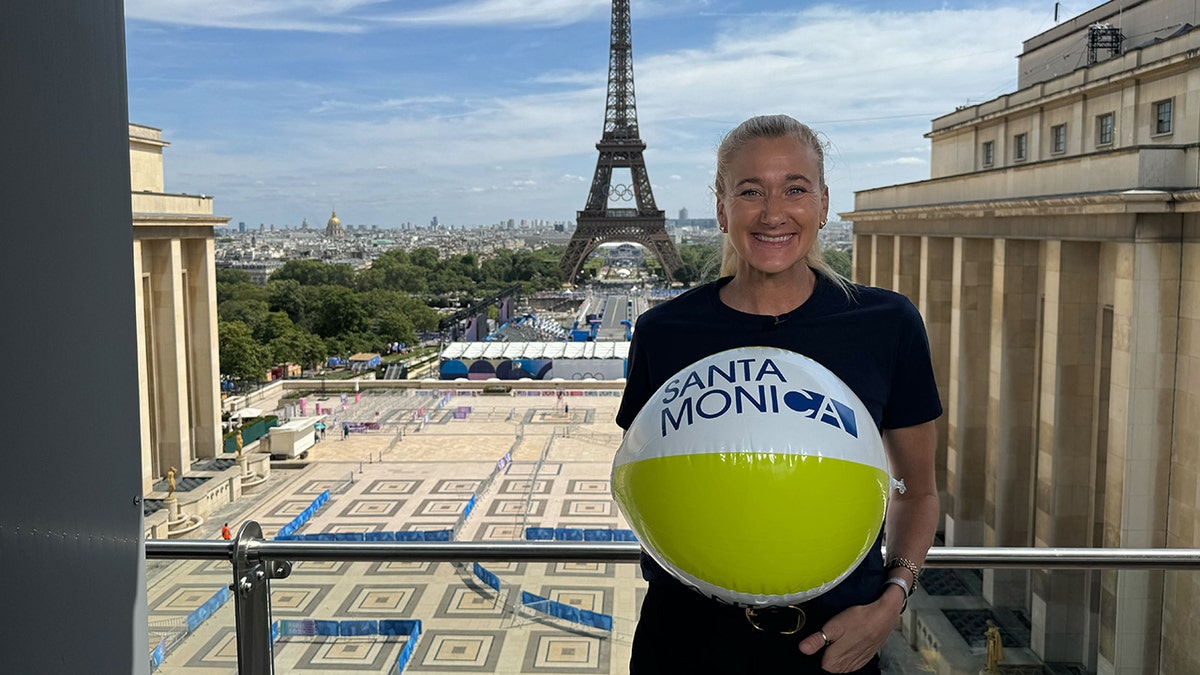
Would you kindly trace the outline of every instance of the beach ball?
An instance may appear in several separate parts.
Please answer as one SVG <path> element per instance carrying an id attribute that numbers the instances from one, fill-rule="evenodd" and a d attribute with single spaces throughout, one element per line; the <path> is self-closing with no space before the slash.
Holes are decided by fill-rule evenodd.
<path id="1" fill-rule="evenodd" d="M 803 355 L 775 348 L 751 347 L 726 351 L 701 359 L 673 376 L 655 392 L 630 426 L 614 459 L 611 484 L 616 502 L 647 553 L 681 582 L 718 601 L 739 606 L 781 606 L 803 603 L 831 589 L 854 570 L 877 540 L 884 519 L 891 482 L 882 440 L 868 411 L 850 388 L 822 365 Z"/>

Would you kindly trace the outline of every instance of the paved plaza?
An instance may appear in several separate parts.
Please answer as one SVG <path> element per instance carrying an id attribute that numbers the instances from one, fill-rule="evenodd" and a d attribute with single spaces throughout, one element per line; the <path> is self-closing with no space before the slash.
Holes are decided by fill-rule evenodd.
<path id="1" fill-rule="evenodd" d="M 335 396 L 324 404 L 336 407 L 343 421 L 379 421 L 380 430 L 353 434 L 343 440 L 332 426 L 301 468 L 274 468 L 267 488 L 214 515 L 197 536 L 216 538 L 225 519 L 235 532 L 244 520 L 255 519 L 270 538 L 328 488 L 334 494 L 299 533 L 441 530 L 451 528 L 473 494 L 478 501 L 457 539 L 493 541 L 523 540 L 526 527 L 628 528 L 610 495 L 611 460 L 622 434 L 613 421 L 620 400 L 615 391 L 583 396 L 454 396 L 440 409 L 436 396 L 373 392 L 342 411 Z M 297 562 L 290 578 L 271 582 L 273 619 L 420 619 L 424 627 L 405 672 L 480 673 L 626 673 L 633 629 L 645 586 L 636 564 L 488 563 L 484 567 L 502 580 L 500 594 L 480 582 L 471 572 L 448 563 L 403 563 Z M 227 561 L 176 561 L 149 563 L 148 596 L 153 646 L 164 636 L 179 636 L 186 616 L 232 580 Z M 406 637 L 366 637 L 282 637 L 275 645 L 276 672 L 392 673 Z M 158 673 L 236 673 L 233 600 L 170 650 Z M 512 610 L 521 591 L 613 617 L 612 633 Z M 475 492 L 510 450 L 513 461 L 481 495 Z M 470 406 L 466 419 L 454 419 L 453 410 Z"/>

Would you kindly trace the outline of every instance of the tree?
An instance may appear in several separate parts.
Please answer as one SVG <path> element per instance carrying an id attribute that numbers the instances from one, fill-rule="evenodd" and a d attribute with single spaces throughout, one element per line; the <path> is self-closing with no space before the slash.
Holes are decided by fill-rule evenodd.
<path id="1" fill-rule="evenodd" d="M 318 294 L 313 320 L 313 331 L 324 338 L 352 333 L 360 333 L 368 330 L 368 315 L 357 294 L 348 288 L 340 286 L 322 286 L 314 289 Z"/>
<path id="2" fill-rule="evenodd" d="M 218 304 L 218 317 L 221 322 L 239 322 L 245 326 L 254 334 L 259 334 L 270 310 L 267 303 L 261 300 L 231 299 Z"/>
<path id="3" fill-rule="evenodd" d="M 237 379 L 252 382 L 260 381 L 271 364 L 267 350 L 255 341 L 249 328 L 241 321 L 223 322 L 218 323 L 220 368 L 222 374 Z"/>
<path id="4" fill-rule="evenodd" d="M 354 270 L 349 265 L 341 264 L 329 264 L 314 260 L 293 260 L 287 262 L 270 276 L 272 280 L 294 280 L 305 286 L 334 285 L 352 287 L 354 283 Z"/>
<path id="5" fill-rule="evenodd" d="M 686 285 L 702 283 L 716 279 L 719 273 L 720 263 L 720 245 L 715 243 L 711 244 L 692 243 L 683 245 L 679 249 L 682 264 L 674 279 Z"/>
<path id="6" fill-rule="evenodd" d="M 273 338 L 267 346 L 272 357 L 273 363 L 295 363 L 305 367 L 324 361 L 326 354 L 326 345 L 320 338 L 300 328 L 294 327 Z"/>
<path id="7" fill-rule="evenodd" d="M 850 255 L 846 252 L 832 249 L 822 250 L 822 256 L 826 263 L 830 265 L 838 274 L 848 279 L 852 278 L 852 260 Z"/>
<path id="8" fill-rule="evenodd" d="M 251 283 L 252 279 L 251 275 L 248 271 L 229 268 L 216 268 L 215 281 L 218 284 L 224 283 L 228 284 Z"/>

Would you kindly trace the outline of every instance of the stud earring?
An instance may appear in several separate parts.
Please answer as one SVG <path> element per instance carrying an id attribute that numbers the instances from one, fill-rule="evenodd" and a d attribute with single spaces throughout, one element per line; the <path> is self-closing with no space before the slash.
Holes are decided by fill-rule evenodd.
<path id="1" fill-rule="evenodd" d="M 823 229 L 826 225 L 827 223 L 827 219 L 824 219 L 820 221 L 819 225 L 819 229 Z"/>

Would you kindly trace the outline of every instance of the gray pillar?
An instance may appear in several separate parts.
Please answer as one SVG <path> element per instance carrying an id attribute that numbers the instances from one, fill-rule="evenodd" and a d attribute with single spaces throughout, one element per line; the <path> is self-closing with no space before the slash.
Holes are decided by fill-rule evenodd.
<path id="1" fill-rule="evenodd" d="M 0 332 L 0 352 L 5 355 L 6 386 L 0 396 L 0 407 L 21 413 L 6 425 L 4 487 L 0 492 L 0 577 L 5 580 L 0 625 L 0 670 L 13 673 L 149 673 L 143 550 L 132 232 L 123 3 L 119 0 L 19 0 L 0 3 L 0 78 L 7 103 L 0 120 L 0 194 L 8 226 L 0 253 L 0 287 L 5 289 L 6 330 Z"/>

